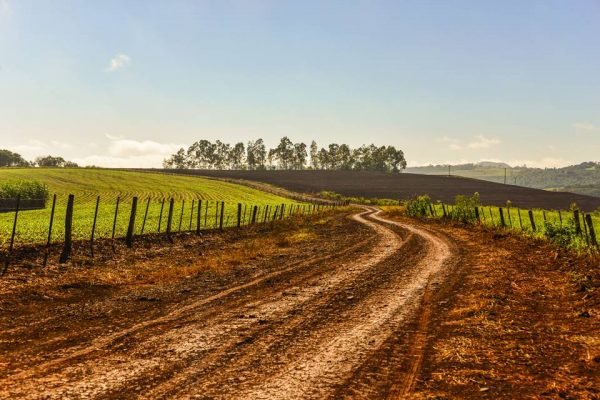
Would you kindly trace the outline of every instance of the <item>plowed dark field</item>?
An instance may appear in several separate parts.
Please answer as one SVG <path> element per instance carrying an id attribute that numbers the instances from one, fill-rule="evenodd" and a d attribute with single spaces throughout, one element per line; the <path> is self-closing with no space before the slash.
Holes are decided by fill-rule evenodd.
<path id="1" fill-rule="evenodd" d="M 317 193 L 324 190 L 331 191 L 347 196 L 374 198 L 405 199 L 415 195 L 428 194 L 435 200 L 452 202 L 455 196 L 461 194 L 468 195 L 479 192 L 483 204 L 503 206 L 509 199 L 514 206 L 525 208 L 566 209 L 574 202 L 583 210 L 590 211 L 600 208 L 600 198 L 564 192 L 553 192 L 468 178 L 403 173 L 398 175 L 379 172 L 353 171 L 226 171 L 204 170 L 165 170 L 165 172 L 186 174 L 219 178 L 251 180 L 271 184 L 293 191 L 307 193 Z"/>

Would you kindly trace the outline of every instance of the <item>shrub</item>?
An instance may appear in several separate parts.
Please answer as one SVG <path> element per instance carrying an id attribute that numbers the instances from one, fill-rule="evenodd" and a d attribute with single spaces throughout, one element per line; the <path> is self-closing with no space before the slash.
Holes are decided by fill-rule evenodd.
<path id="1" fill-rule="evenodd" d="M 480 198 L 478 193 L 474 193 L 474 195 L 470 197 L 462 195 L 455 196 L 455 204 L 451 211 L 449 215 L 452 219 L 465 223 L 477 223 L 477 217 L 475 213 L 475 207 L 480 206 Z"/>
<path id="2" fill-rule="evenodd" d="M 48 189 L 42 182 L 27 180 L 16 180 L 10 181 L 0 182 L 0 198 L 16 198 L 20 195 L 22 199 L 42 199 L 47 200 L 49 195 Z"/>
<path id="3" fill-rule="evenodd" d="M 577 248 L 582 245 L 580 236 L 578 234 L 574 221 L 571 221 L 561 226 L 560 224 L 550 222 L 546 221 L 544 227 L 545 225 L 544 233 L 547 238 L 552 242 L 564 247 L 571 248 Z"/>
<path id="4" fill-rule="evenodd" d="M 429 208 L 431 204 L 431 200 L 429 196 L 425 195 L 414 197 L 410 199 L 406 202 L 406 215 L 413 217 L 423 217 L 427 216 L 429 212 Z"/>

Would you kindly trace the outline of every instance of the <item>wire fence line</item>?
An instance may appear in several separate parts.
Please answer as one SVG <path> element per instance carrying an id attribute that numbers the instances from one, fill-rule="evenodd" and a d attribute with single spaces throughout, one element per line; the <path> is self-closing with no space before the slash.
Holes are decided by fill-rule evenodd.
<path id="1" fill-rule="evenodd" d="M 52 198 L 48 219 L 44 221 L 36 221 L 36 232 L 27 232 L 29 225 L 24 228 L 25 232 L 20 231 L 20 218 L 23 211 L 21 198 L 16 199 L 10 231 L 2 232 L 6 246 L 3 269 L 0 275 L 4 275 L 8 269 L 15 246 L 15 241 L 19 232 L 19 245 L 45 245 L 43 265 L 47 264 L 50 245 L 58 243 L 63 244 L 59 262 L 65 264 L 70 258 L 74 241 L 89 241 L 90 255 L 94 258 L 94 242 L 99 238 L 110 239 L 114 242 L 123 238 L 127 247 L 133 247 L 136 237 L 151 234 L 160 234 L 172 241 L 171 234 L 182 232 L 193 232 L 197 234 L 209 230 L 222 230 L 275 222 L 292 216 L 314 214 L 333 209 L 347 204 L 343 202 L 325 202 L 265 204 L 251 204 L 199 199 L 176 200 L 175 196 L 160 199 L 132 197 L 125 205 L 119 196 L 114 201 L 102 202 L 98 195 L 92 207 L 87 204 L 78 209 L 75 202 L 75 195 L 71 194 L 67 197 L 64 217 L 56 215 L 57 203 L 56 193 Z"/>
<path id="2" fill-rule="evenodd" d="M 455 204 L 447 204 L 439 202 L 429 204 L 421 209 L 417 216 L 439 219 L 458 221 L 463 223 L 481 225 L 524 234 L 529 236 L 548 239 L 564 247 L 572 248 L 585 251 L 596 255 L 600 254 L 600 248 L 596 232 L 597 221 L 591 213 L 587 213 L 575 208 L 567 211 L 553 210 L 522 209 L 518 207 L 506 206 L 508 207 L 477 206 L 467 207 Z"/>

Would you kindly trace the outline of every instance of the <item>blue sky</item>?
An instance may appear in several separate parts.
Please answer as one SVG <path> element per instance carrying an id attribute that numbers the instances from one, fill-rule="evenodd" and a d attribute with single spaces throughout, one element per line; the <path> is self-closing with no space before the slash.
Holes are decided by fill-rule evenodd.
<path id="1" fill-rule="evenodd" d="M 128 1 L 0 0 L 0 148 L 9 148 L 31 158 L 41 154 L 59 154 L 84 164 L 115 166 L 159 166 L 162 158 L 179 147 L 203 138 L 234 142 L 263 137 L 269 145 L 285 134 L 295 141 L 344 142 L 356 146 L 364 143 L 391 144 L 404 150 L 410 165 L 488 160 L 540 166 L 554 166 L 599 159 L 600 149 L 600 0 L 438 1 Z"/>

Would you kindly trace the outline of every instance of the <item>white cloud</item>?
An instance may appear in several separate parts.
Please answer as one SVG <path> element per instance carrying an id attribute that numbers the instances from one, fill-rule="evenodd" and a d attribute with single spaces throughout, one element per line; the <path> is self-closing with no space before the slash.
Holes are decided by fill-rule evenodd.
<path id="1" fill-rule="evenodd" d="M 109 140 L 111 141 L 108 148 L 110 156 L 121 157 L 157 156 L 165 157 L 170 155 L 175 152 L 181 147 L 182 145 L 161 143 L 148 140 L 139 141 L 121 138 L 110 135 L 106 135 Z"/>
<path id="2" fill-rule="evenodd" d="M 486 149 L 501 143 L 502 142 L 498 139 L 494 138 L 487 138 L 481 135 L 475 137 L 475 140 L 470 142 L 467 146 L 472 149 Z"/>
<path id="3" fill-rule="evenodd" d="M 107 167 L 142 168 L 161 167 L 163 160 L 185 145 L 169 143 L 161 143 L 149 140 L 145 140 L 139 141 L 111 135 L 105 135 L 109 140 L 107 154 L 96 154 L 74 159 L 72 160 L 81 165 L 93 165 Z"/>
<path id="4" fill-rule="evenodd" d="M 449 149 L 454 150 L 460 150 L 463 148 L 462 147 L 457 139 L 451 138 L 447 136 L 440 137 L 437 141 L 442 143 L 447 144 Z"/>
<path id="5" fill-rule="evenodd" d="M 589 122 L 578 122 L 573 125 L 576 129 L 586 131 L 600 131 L 600 127 L 593 124 Z"/>
<path id="6" fill-rule="evenodd" d="M 113 72 L 123 68 L 131 64 L 131 59 L 128 55 L 124 54 L 117 54 L 116 56 L 111 59 L 107 68 L 108 73 L 109 72 Z"/>

